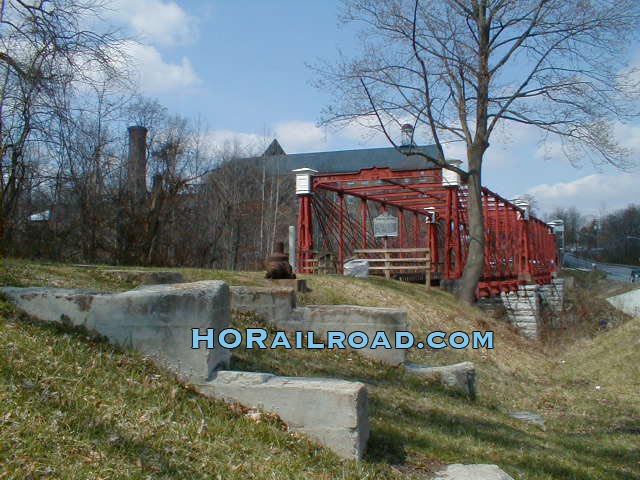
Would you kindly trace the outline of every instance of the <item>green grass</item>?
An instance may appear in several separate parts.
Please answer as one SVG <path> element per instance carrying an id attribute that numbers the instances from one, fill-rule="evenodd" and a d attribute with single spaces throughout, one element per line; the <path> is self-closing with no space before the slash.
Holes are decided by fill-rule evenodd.
<path id="1" fill-rule="evenodd" d="M 443 364 L 465 360 L 474 360 L 479 376 L 479 395 L 476 401 L 347 352 L 237 350 L 232 367 L 288 375 L 335 377 L 362 381 L 368 384 L 372 433 L 363 462 L 343 461 L 299 436 L 290 435 L 278 420 L 267 415 L 259 424 L 248 418 L 240 408 L 200 397 L 133 352 L 123 352 L 76 331 L 19 320 L 7 302 L 0 302 L 0 478 L 355 478 L 428 478 L 433 469 L 443 463 L 496 463 L 517 479 L 640 479 L 640 343 L 640 320 L 621 317 L 614 328 L 604 331 L 590 328 L 599 315 L 610 313 L 593 292 L 573 295 L 572 301 L 590 301 L 596 317 L 583 312 L 575 317 L 573 339 L 567 326 L 561 342 L 527 343 L 502 321 L 485 317 L 479 310 L 458 304 L 450 295 L 436 290 L 427 293 L 423 286 L 378 279 L 355 280 L 338 277 L 307 277 L 311 291 L 299 297 L 299 303 L 344 303 L 407 308 L 411 330 L 418 336 L 434 329 L 492 329 L 495 333 L 495 350 L 411 351 L 411 360 L 427 364 Z M 34 284 L 119 290 L 131 287 L 100 275 L 101 268 L 85 269 L 63 265 L 41 265 L 8 260 L 0 271 L 0 282 L 7 284 Z M 238 284 L 266 284 L 260 273 L 183 270 L 189 280 L 220 278 Z M 546 430 L 511 418 L 506 413 L 515 410 L 534 411 L 545 416 Z M 261 324 L 259 318 L 237 315 L 233 322 L 240 328 Z"/>
<path id="2" fill-rule="evenodd" d="M 372 465 L 341 462 L 330 452 L 320 449 L 302 437 L 289 434 L 277 419 L 268 417 L 258 424 L 246 417 L 242 409 L 204 398 L 181 386 L 168 374 L 137 354 L 121 351 L 105 343 L 96 342 L 82 334 L 60 328 L 2 319 L 0 323 L 0 406 L 0 478 L 116 478 L 127 479 L 160 478 L 273 478 L 272 471 L 282 478 L 363 478 L 377 473 L 378 468 Z M 3 318 L 11 309 L 2 302 Z"/>

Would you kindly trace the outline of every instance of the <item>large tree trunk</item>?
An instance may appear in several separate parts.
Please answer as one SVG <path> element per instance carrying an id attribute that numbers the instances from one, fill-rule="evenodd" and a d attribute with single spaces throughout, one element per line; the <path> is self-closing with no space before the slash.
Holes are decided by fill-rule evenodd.
<path id="1" fill-rule="evenodd" d="M 467 144 L 468 174 L 468 217 L 469 241 L 467 258 L 459 286 L 458 296 L 460 300 L 470 304 L 474 301 L 478 282 L 484 270 L 484 227 L 481 172 L 483 156 L 489 145 L 488 140 L 488 107 L 490 74 L 489 69 L 489 59 L 490 27 L 487 18 L 487 0 L 482 0 L 478 5 L 477 11 L 478 41 L 479 45 L 478 58 L 477 89 L 475 133 L 473 142 Z"/>
<path id="2" fill-rule="evenodd" d="M 2 206 L 1 208 L 0 206 L 0 257 L 6 256 L 5 255 L 7 250 L 5 246 L 5 225 L 6 221 Z"/>
<path id="3" fill-rule="evenodd" d="M 471 147 L 468 151 L 469 170 L 468 181 L 468 214 L 469 242 L 467 258 L 458 289 L 458 299 L 470 304 L 474 301 L 478 282 L 484 269 L 484 221 L 482 203 L 482 188 L 481 169 L 483 148 Z"/>

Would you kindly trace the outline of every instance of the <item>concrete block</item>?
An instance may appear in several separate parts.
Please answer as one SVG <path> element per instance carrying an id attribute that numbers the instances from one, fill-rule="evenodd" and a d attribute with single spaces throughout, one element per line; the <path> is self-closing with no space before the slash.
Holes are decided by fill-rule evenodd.
<path id="1" fill-rule="evenodd" d="M 542 415 L 530 412 L 509 412 L 508 415 L 519 420 L 529 423 L 535 424 L 544 430 L 546 429 L 545 426 L 544 418 Z"/>
<path id="2" fill-rule="evenodd" d="M 561 312 L 564 307 L 564 295 L 565 283 L 564 279 L 555 279 L 549 284 L 544 285 L 539 288 L 539 294 L 542 307 L 552 312 L 557 313 Z"/>
<path id="3" fill-rule="evenodd" d="M 307 279 L 268 279 L 268 283 L 272 284 L 276 287 L 283 288 L 288 288 L 292 289 L 297 292 L 304 293 L 308 291 L 307 283 Z"/>
<path id="4" fill-rule="evenodd" d="M 404 309 L 365 307 L 348 305 L 314 305 L 297 309 L 287 322 L 277 324 L 282 328 L 297 331 L 312 331 L 321 336 L 325 336 L 328 331 L 341 331 L 347 335 L 357 331 L 365 333 L 371 342 L 379 330 L 384 332 L 392 347 L 395 347 L 395 335 L 397 331 L 407 331 L 407 313 Z M 355 351 L 366 357 L 391 365 L 399 365 L 405 362 L 406 355 L 406 349 L 386 349 L 382 347 L 373 348 L 366 347 Z"/>
<path id="5" fill-rule="evenodd" d="M 192 328 L 221 330 L 230 326 L 230 294 L 227 284 L 217 281 L 147 286 L 122 293 L 110 293 L 82 290 L 35 288 L 4 288 L 0 290 L 24 312 L 40 320 L 83 326 L 108 338 L 112 343 L 136 349 L 173 371 L 181 381 L 193 384 L 198 391 L 205 395 L 261 409 L 279 415 L 292 431 L 301 431 L 344 458 L 357 459 L 362 457 L 369 434 L 367 389 L 363 383 L 332 379 L 280 377 L 266 373 L 215 371 L 228 365 L 231 352 L 218 346 L 212 349 L 191 349 Z M 291 289 L 286 291 L 280 298 L 290 299 Z M 274 318 L 278 318 L 274 311 L 266 309 Z M 256 292 L 261 299 L 269 297 Z"/>
<path id="6" fill-rule="evenodd" d="M 496 465 L 482 464 L 469 465 L 457 464 L 448 465 L 444 468 L 437 472 L 433 480 L 515 480 Z"/>
<path id="7" fill-rule="evenodd" d="M 97 296 L 104 295 L 110 296 L 112 293 L 83 289 L 69 289 L 41 287 L 18 288 L 14 287 L 1 287 L 0 291 L 21 311 L 41 321 L 67 323 L 78 326 L 85 326 L 94 300 Z"/>
<path id="8" fill-rule="evenodd" d="M 457 364 L 432 367 L 414 363 L 407 363 L 405 366 L 408 372 L 412 374 L 432 381 L 436 381 L 449 388 L 470 396 L 471 398 L 475 398 L 476 394 L 476 373 L 474 364 L 471 362 L 463 362 Z"/>
<path id="9" fill-rule="evenodd" d="M 230 286 L 231 298 L 231 309 L 243 312 L 253 312 L 269 323 L 276 325 L 289 320 L 296 305 L 296 299 L 294 290 L 290 288 L 286 288 L 239 286 Z"/>
<path id="10" fill-rule="evenodd" d="M 213 379 L 196 385 L 196 390 L 204 395 L 230 402 L 237 402 L 247 407 L 260 409 L 277 415 L 288 425 L 290 430 L 304 432 L 312 439 L 329 448 L 344 458 L 355 459 L 361 458 L 364 452 L 369 434 L 367 389 L 363 383 L 332 379 L 312 378 L 281 377 L 264 373 L 225 371 L 218 371 Z"/>
<path id="11" fill-rule="evenodd" d="M 575 287 L 575 277 L 571 276 L 569 276 L 562 279 L 563 281 L 564 279 L 564 284 L 565 288 L 570 289 L 576 288 Z"/>
<path id="12" fill-rule="evenodd" d="M 118 279 L 124 281 L 137 283 L 143 285 L 169 284 L 180 283 L 184 283 L 185 279 L 181 273 L 173 271 L 156 271 L 134 270 L 121 270 L 112 269 L 108 270 L 101 270 L 101 273 Z"/>
<path id="13" fill-rule="evenodd" d="M 228 286 L 224 282 L 216 281 L 150 286 L 122 293 L 109 293 L 80 290 L 35 288 L 0 288 L 16 305 L 19 309 L 39 320 L 83 326 L 91 331 L 107 337 L 110 342 L 128 348 L 133 348 L 151 357 L 175 373 L 181 380 L 190 382 L 207 380 L 214 370 L 227 365 L 230 358 L 230 352 L 222 347 L 191 349 L 192 328 L 200 328 L 202 332 L 209 327 L 218 330 L 229 327 L 230 321 L 229 296 Z"/>
<path id="14" fill-rule="evenodd" d="M 406 330 L 406 311 L 400 309 L 365 307 L 346 305 L 334 305 L 310 306 L 302 308 L 295 308 L 296 302 L 295 293 L 292 289 L 267 287 L 248 287 L 232 286 L 231 291 L 231 309 L 243 312 L 254 312 L 268 322 L 280 328 L 292 331 L 312 331 L 322 338 L 329 331 L 341 331 L 348 335 L 356 331 L 365 332 L 371 341 L 379 330 L 384 332 L 394 347 L 395 331 Z M 407 350 L 378 348 L 364 348 L 356 351 L 362 355 L 392 365 L 398 365 L 404 362 Z"/>
<path id="15" fill-rule="evenodd" d="M 608 298 L 607 300 L 611 305 L 629 315 L 635 317 L 640 317 L 640 289 L 638 289 Z"/>

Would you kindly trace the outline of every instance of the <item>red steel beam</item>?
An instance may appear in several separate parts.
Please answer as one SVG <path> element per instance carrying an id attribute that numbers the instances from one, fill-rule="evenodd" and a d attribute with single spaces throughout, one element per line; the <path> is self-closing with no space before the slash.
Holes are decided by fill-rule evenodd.
<path id="1" fill-rule="evenodd" d="M 335 207 L 327 205 L 324 211 L 339 218 L 328 219 L 324 222 L 328 235 L 339 236 L 338 243 L 340 264 L 344 260 L 346 235 L 350 240 L 350 248 L 354 247 L 355 236 L 350 229 L 359 228 L 360 243 L 365 249 L 368 245 L 368 212 L 370 201 L 380 206 L 383 212 L 392 207 L 399 210 L 400 236 L 391 242 L 402 248 L 408 242 L 415 246 L 423 245 L 420 237 L 425 234 L 424 244 L 432 248 L 432 257 L 437 265 L 438 240 L 436 224 L 432 224 L 426 231 L 421 230 L 420 215 L 426 215 L 425 207 L 434 207 L 444 236 L 442 278 L 454 279 L 460 277 L 467 252 L 468 240 L 468 192 L 465 187 L 443 186 L 441 170 L 436 168 L 407 171 L 393 170 L 389 168 L 373 168 L 345 174 L 322 174 L 315 176 L 313 184 L 314 188 L 338 193 L 337 201 L 328 199 L 329 204 L 336 203 Z M 526 279 L 541 281 L 549 279 L 557 264 L 554 238 L 550 229 L 545 223 L 534 217 L 524 221 L 524 211 L 493 191 L 483 187 L 482 209 L 485 220 L 485 266 L 479 290 L 480 294 L 508 291 Z M 345 216 L 348 210 L 344 203 L 344 194 L 360 198 L 360 214 L 345 226 Z M 406 225 L 405 211 L 412 211 L 412 236 L 405 236 Z M 364 182 L 377 182 L 365 186 Z"/>

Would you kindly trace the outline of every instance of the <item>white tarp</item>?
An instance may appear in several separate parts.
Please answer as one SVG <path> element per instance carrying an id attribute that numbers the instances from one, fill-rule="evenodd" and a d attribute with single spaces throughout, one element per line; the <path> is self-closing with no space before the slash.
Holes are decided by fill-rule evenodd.
<path id="1" fill-rule="evenodd" d="M 344 263 L 344 275 L 354 277 L 360 278 L 364 278 L 368 277 L 369 269 L 369 261 L 362 259 L 354 259 L 348 261 Z"/>

